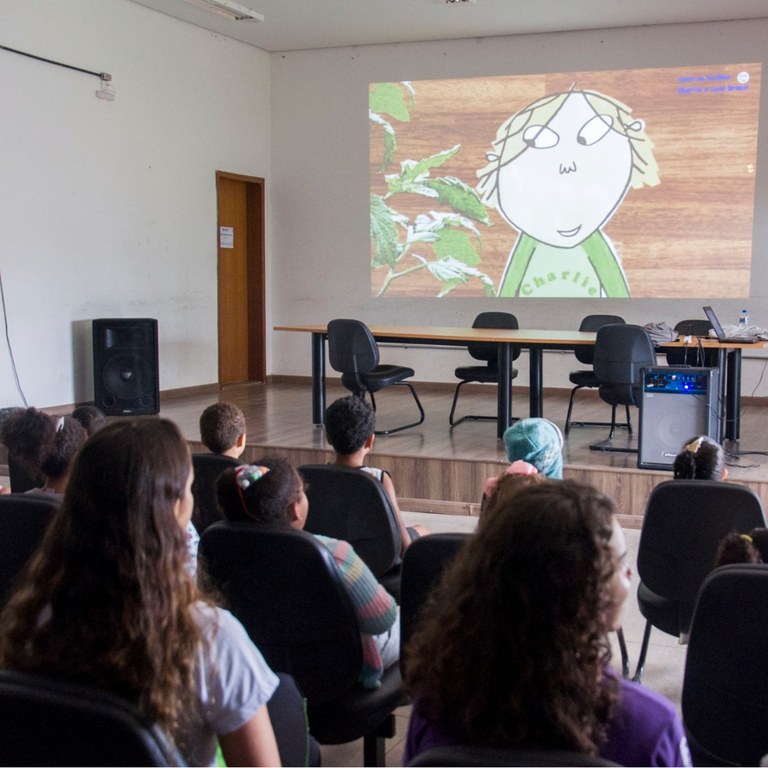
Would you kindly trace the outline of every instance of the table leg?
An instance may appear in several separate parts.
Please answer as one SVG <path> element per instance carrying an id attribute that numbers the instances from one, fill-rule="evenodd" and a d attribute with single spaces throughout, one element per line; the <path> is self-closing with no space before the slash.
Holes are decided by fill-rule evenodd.
<path id="1" fill-rule="evenodd" d="M 511 422 L 511 399 L 510 395 L 511 387 L 511 347 L 509 343 L 500 342 L 498 345 L 498 364 L 499 378 L 497 392 L 497 437 L 501 438 Z"/>
<path id="2" fill-rule="evenodd" d="M 529 391 L 530 417 L 543 417 L 543 412 L 542 381 L 543 359 L 543 349 L 532 346 L 529 350 Z"/>
<path id="3" fill-rule="evenodd" d="M 325 345 L 326 333 L 312 333 L 311 342 L 312 347 L 311 354 L 312 359 L 311 363 L 312 367 L 312 416 L 313 424 L 320 426 L 323 424 L 323 420 L 325 408 Z"/>
<path id="4" fill-rule="evenodd" d="M 738 440 L 740 436 L 740 401 L 741 379 L 741 349 L 733 348 L 727 353 L 726 370 L 726 400 L 725 407 L 726 413 L 725 438 L 729 440 Z"/>

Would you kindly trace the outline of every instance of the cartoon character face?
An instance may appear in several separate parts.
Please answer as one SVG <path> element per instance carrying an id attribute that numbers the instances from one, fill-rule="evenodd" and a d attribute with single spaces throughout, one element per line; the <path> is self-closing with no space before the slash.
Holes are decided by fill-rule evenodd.
<path id="1" fill-rule="evenodd" d="M 541 242 L 558 247 L 570 248 L 584 241 L 608 219 L 621 202 L 629 186 L 633 161 L 630 140 L 627 135 L 612 129 L 614 118 L 609 114 L 598 114 L 582 92 L 573 92 L 567 96 L 559 109 L 546 124 L 528 124 L 521 135 L 526 148 L 498 170 L 498 208 L 513 226 Z"/>

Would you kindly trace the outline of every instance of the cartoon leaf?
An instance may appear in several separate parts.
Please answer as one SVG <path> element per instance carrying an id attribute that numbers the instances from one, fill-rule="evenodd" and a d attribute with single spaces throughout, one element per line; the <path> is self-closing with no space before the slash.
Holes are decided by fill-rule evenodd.
<path id="1" fill-rule="evenodd" d="M 467 232 L 449 228 L 443 230 L 438 238 L 432 247 L 436 255 L 441 259 L 453 257 L 453 258 L 465 265 L 474 266 L 480 262 L 480 257 L 475 248 L 472 240 L 470 236 Z"/>
<path id="2" fill-rule="evenodd" d="M 414 228 L 418 231 L 427 231 L 438 232 L 448 227 L 463 228 L 474 235 L 480 241 L 480 234 L 472 221 L 463 216 L 454 213 L 450 213 L 431 211 L 429 215 L 421 214 L 417 215 Z"/>
<path id="3" fill-rule="evenodd" d="M 396 139 L 394 129 L 390 123 L 384 119 L 380 115 L 373 112 L 369 112 L 369 118 L 371 122 L 381 127 L 383 131 L 384 143 L 384 154 L 380 168 L 383 171 L 390 162 L 396 149 Z"/>
<path id="4" fill-rule="evenodd" d="M 401 162 L 401 172 L 400 174 L 404 181 L 422 180 L 428 176 L 431 169 L 441 166 L 461 149 L 461 145 L 459 144 L 450 149 L 425 158 L 419 161 L 409 160 L 405 160 Z"/>
<path id="5" fill-rule="evenodd" d="M 490 224 L 490 220 L 486 209 L 475 189 L 471 187 L 456 177 L 445 177 L 433 179 L 426 179 L 422 183 L 436 192 L 439 202 L 451 207 L 456 211 L 484 224 Z"/>
<path id="6" fill-rule="evenodd" d="M 377 83 L 372 89 L 369 94 L 369 107 L 373 112 L 386 114 L 402 122 L 410 122 L 410 113 L 409 106 L 412 106 L 412 98 L 409 104 L 403 91 L 396 83 Z"/>
<path id="7" fill-rule="evenodd" d="M 441 296 L 451 291 L 459 285 L 467 283 L 470 278 L 477 278 L 483 283 L 484 293 L 488 297 L 496 294 L 493 282 L 490 277 L 471 266 L 466 265 L 452 258 L 448 257 L 427 264 L 427 268 L 437 279 L 450 284 L 442 288 Z"/>
<path id="8" fill-rule="evenodd" d="M 372 267 L 383 266 L 394 267 L 402 254 L 402 247 L 398 240 L 398 225 L 407 226 L 407 218 L 399 214 L 387 206 L 383 199 L 378 195 L 372 194 L 370 205 L 370 218 L 371 236 L 375 245 L 375 255 L 372 261 Z"/>

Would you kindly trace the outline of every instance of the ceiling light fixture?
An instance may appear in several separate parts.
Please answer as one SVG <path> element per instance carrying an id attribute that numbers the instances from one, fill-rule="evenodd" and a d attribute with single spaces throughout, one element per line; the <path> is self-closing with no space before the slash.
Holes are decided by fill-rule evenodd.
<path id="1" fill-rule="evenodd" d="M 472 4 L 476 4 L 477 0 L 445 0 L 446 5 L 453 5 L 468 4 L 466 3 Z"/>
<path id="2" fill-rule="evenodd" d="M 263 22 L 266 17 L 248 8 L 230 0 L 185 0 L 189 3 L 205 9 L 235 21 L 252 21 Z"/>

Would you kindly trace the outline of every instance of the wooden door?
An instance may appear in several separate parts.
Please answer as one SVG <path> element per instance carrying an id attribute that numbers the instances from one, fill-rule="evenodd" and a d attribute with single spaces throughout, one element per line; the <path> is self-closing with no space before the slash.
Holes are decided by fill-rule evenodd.
<path id="1" fill-rule="evenodd" d="M 264 381 L 266 377 L 265 346 L 264 193 L 264 179 L 221 172 L 217 172 L 218 242 L 218 313 L 219 381 L 221 385 L 249 381 Z"/>

